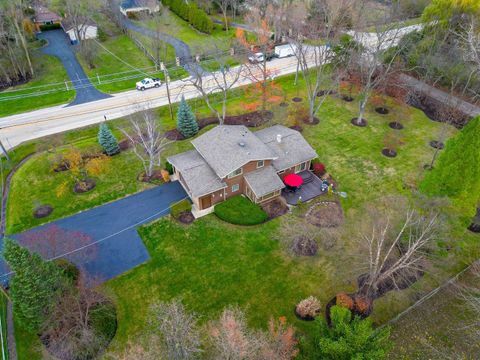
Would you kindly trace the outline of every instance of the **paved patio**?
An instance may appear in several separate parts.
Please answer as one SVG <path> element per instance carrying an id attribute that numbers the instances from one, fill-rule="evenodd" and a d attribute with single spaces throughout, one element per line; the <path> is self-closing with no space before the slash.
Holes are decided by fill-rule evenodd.
<path id="1" fill-rule="evenodd" d="M 300 199 L 303 203 L 310 200 L 325 193 L 321 189 L 322 181 L 310 171 L 306 170 L 297 174 L 301 176 L 304 182 L 300 189 L 299 189 L 294 192 L 289 191 L 286 188 L 282 190 L 282 195 L 286 200 L 289 205 L 296 205 Z"/>

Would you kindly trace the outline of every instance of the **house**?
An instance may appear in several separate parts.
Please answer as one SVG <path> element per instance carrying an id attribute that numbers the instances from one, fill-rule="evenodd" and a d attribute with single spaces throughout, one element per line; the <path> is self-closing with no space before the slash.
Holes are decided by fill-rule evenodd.
<path id="1" fill-rule="evenodd" d="M 69 37 L 72 44 L 78 43 L 78 40 L 94 39 L 97 37 L 98 29 L 97 25 L 93 21 L 89 20 L 84 21 L 76 26 L 73 23 L 70 18 L 67 17 L 66 19 L 62 20 L 61 24 L 63 29 Z"/>
<path id="2" fill-rule="evenodd" d="M 160 11 L 160 3 L 156 0 L 122 0 L 120 4 L 120 11 L 123 15 L 128 17 L 129 13 L 140 13 L 144 12 L 150 14 Z"/>
<path id="3" fill-rule="evenodd" d="M 36 31 L 41 31 L 41 25 L 47 25 L 60 24 L 62 18 L 57 14 L 49 10 L 49 9 L 39 2 L 38 2 L 33 5 L 33 9 L 35 13 L 32 19 L 35 26 Z"/>
<path id="4" fill-rule="evenodd" d="M 279 125 L 263 129 L 253 133 L 244 126 L 240 125 L 220 125 L 193 140 L 194 150 L 189 151 L 169 157 L 167 161 L 173 166 L 174 174 L 192 200 L 194 210 L 201 211 L 212 208 L 216 204 L 236 195 L 243 194 L 256 203 L 261 203 L 272 199 L 280 195 L 282 190 L 285 186 L 282 179 L 285 175 L 292 173 L 298 173 L 309 169 L 311 161 L 318 156 L 315 151 L 298 131 Z"/>

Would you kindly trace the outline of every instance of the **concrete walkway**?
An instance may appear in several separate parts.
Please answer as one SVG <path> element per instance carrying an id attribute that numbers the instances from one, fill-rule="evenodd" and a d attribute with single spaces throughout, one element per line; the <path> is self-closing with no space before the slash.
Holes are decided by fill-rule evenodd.
<path id="1" fill-rule="evenodd" d="M 178 182 L 172 182 L 127 197 L 53 222 L 13 236 L 20 243 L 30 248 L 36 249 L 46 257 L 62 255 L 69 252 L 66 258 L 81 268 L 85 270 L 90 278 L 100 282 L 106 281 L 143 263 L 149 259 L 149 254 L 136 230 L 138 226 L 152 221 L 168 214 L 170 204 L 186 198 L 186 194 Z M 71 244 L 60 244 L 54 250 L 47 237 L 40 237 L 36 239 L 37 244 L 33 247 L 27 237 L 39 231 L 47 230 L 53 227 L 67 232 L 73 236 L 65 236 L 67 241 L 71 241 Z M 2 274 L 7 272 L 6 264 L 2 261 L 1 266 Z M 79 236 L 83 238 L 82 242 L 77 241 Z M 44 243 L 38 245 L 39 241 Z M 80 248 L 78 251 L 71 251 Z M 6 277 L 2 275 L 2 280 Z"/>
<path id="2" fill-rule="evenodd" d="M 40 39 L 44 39 L 48 41 L 48 45 L 42 48 L 41 51 L 46 54 L 54 56 L 60 59 L 71 81 L 76 92 L 76 97 L 68 106 L 80 104 L 103 99 L 111 97 L 111 96 L 98 91 L 90 81 L 84 71 L 77 59 L 74 52 L 74 48 L 70 43 L 68 37 L 62 29 L 61 29 L 42 32 L 36 36 Z"/>

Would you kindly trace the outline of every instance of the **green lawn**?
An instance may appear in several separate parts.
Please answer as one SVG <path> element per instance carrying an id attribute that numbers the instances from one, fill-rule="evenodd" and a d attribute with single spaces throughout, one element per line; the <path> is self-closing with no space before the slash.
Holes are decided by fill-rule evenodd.
<path id="1" fill-rule="evenodd" d="M 42 54 L 40 49 L 37 49 L 32 52 L 32 59 L 34 67 L 35 75 L 34 79 L 25 84 L 10 88 L 4 91 L 0 91 L 0 117 L 34 110 L 45 107 L 68 103 L 73 100 L 75 93 L 73 90 L 67 91 L 63 81 L 70 81 L 63 66 L 59 59 L 53 56 Z M 41 91 L 54 91 L 53 93 L 37 96 L 28 96 L 26 95 Z M 22 95 L 26 97 L 20 99 L 10 98 L 9 97 Z"/>
<path id="2" fill-rule="evenodd" d="M 8 303 L 7 299 L 3 293 L 1 294 L 0 295 L 0 313 L 2 332 L 2 338 L 3 350 L 2 350 L 6 357 L 7 360 L 8 358 L 8 353 L 7 332 L 7 303 Z"/>

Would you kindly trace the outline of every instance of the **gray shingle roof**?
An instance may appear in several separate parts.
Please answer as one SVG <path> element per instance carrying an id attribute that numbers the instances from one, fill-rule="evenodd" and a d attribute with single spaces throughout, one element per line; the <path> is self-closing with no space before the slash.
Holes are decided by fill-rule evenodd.
<path id="1" fill-rule="evenodd" d="M 285 186 L 277 174 L 275 169 L 271 166 L 267 166 L 263 168 L 246 174 L 245 174 L 244 178 L 257 197 L 261 197 L 265 195 L 269 194 L 277 190 L 283 189 Z"/>
<path id="2" fill-rule="evenodd" d="M 166 158 L 170 163 L 181 172 L 182 179 L 183 179 L 190 192 L 192 197 L 198 197 L 221 189 L 226 187 L 226 185 L 215 173 L 212 169 L 205 161 L 196 150 L 192 150 Z"/>
<path id="3" fill-rule="evenodd" d="M 268 146 L 277 158 L 272 163 L 277 172 L 291 167 L 295 165 L 315 158 L 318 156 L 316 152 L 298 131 L 279 125 L 274 126 L 257 131 L 255 134 L 259 139 Z M 281 135 L 281 142 L 277 142 L 277 135 Z"/>
<path id="4" fill-rule="evenodd" d="M 269 147 L 264 144 L 259 138 L 252 133 L 244 125 L 222 125 L 216 127 L 202 135 L 192 141 L 193 145 L 220 178 L 224 178 L 230 173 L 251 161 L 258 160 L 275 159 L 276 156 Z"/>

